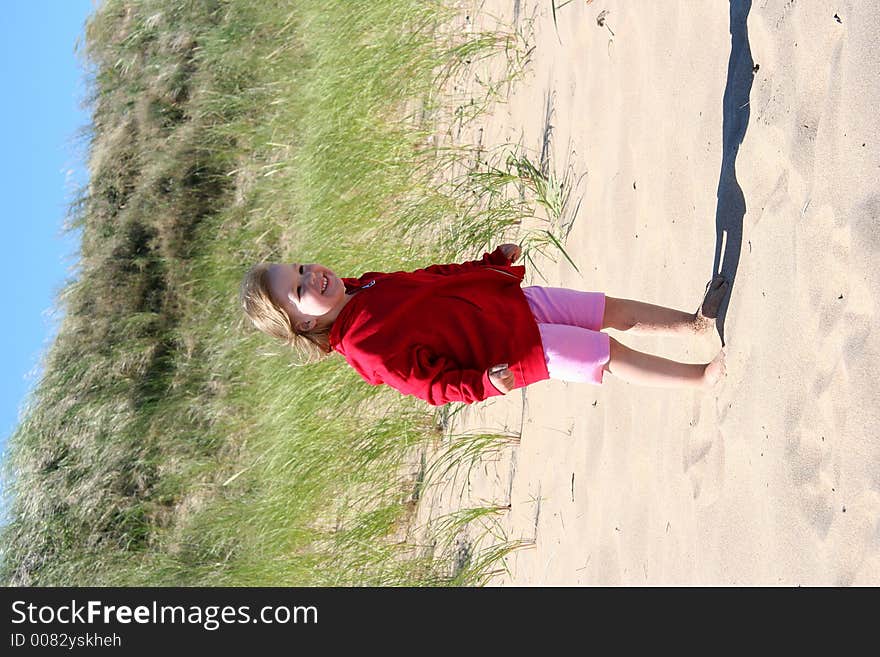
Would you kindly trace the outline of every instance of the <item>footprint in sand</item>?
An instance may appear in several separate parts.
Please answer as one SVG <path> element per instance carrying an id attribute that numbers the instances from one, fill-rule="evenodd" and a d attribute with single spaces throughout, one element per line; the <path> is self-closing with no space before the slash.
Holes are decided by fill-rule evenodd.
<path id="1" fill-rule="evenodd" d="M 843 547 L 836 554 L 834 569 L 834 585 L 839 586 L 864 585 L 876 585 L 876 568 L 871 567 L 871 560 L 875 561 L 880 553 L 880 494 L 875 490 L 865 491 L 855 499 L 847 509 L 847 523 L 841 527 L 835 542 Z"/>
<path id="2" fill-rule="evenodd" d="M 844 450 L 862 435 L 871 435 L 875 393 L 876 365 L 880 356 L 871 337 L 874 330 L 877 284 L 875 268 L 861 264 L 875 261 L 880 245 L 870 211 L 852 213 L 843 229 L 837 228 L 838 217 L 831 207 L 815 208 L 810 224 L 804 226 L 799 261 L 810 263 L 811 269 L 800 280 L 803 300 L 799 303 L 813 311 L 800 329 L 806 349 L 801 355 L 800 385 L 790 387 L 784 423 L 786 468 L 802 513 L 822 539 L 840 530 L 838 521 L 843 520 L 840 500 L 841 466 L 849 457 Z M 850 524 L 858 511 L 851 496 L 846 522 Z M 807 249 L 806 244 L 826 244 L 823 250 Z M 850 497 L 856 490 L 843 474 Z M 845 540 L 847 550 L 856 549 L 852 540 Z"/>
<path id="3" fill-rule="evenodd" d="M 694 501 L 700 506 L 709 506 L 717 500 L 723 487 L 724 465 L 724 439 L 720 428 L 713 428 L 700 423 L 703 404 L 712 404 L 714 400 L 699 396 L 695 400 L 692 414 L 691 427 L 685 442 L 683 456 L 683 469 L 690 479 Z"/>
<path id="4" fill-rule="evenodd" d="M 833 491 L 837 483 L 832 473 L 831 450 L 831 439 L 835 434 L 828 422 L 832 414 L 827 395 L 816 399 L 811 399 L 806 403 L 790 401 L 785 418 L 785 456 L 788 473 L 792 483 L 796 487 L 798 500 L 802 512 L 821 538 L 826 537 L 834 519 L 834 506 Z"/>
<path id="5" fill-rule="evenodd" d="M 700 506 L 708 506 L 717 501 L 723 484 L 724 464 L 724 440 L 720 428 L 728 409 L 724 408 L 722 413 L 715 413 L 716 420 L 715 427 L 701 425 L 704 404 L 713 404 L 713 398 L 698 393 L 694 398 L 692 416 L 683 454 L 683 468 L 691 481 L 693 497 Z M 705 295 L 697 314 L 706 323 L 712 322 L 718 313 L 719 306 L 728 293 L 729 285 L 720 277 L 715 277 L 707 286 Z"/>

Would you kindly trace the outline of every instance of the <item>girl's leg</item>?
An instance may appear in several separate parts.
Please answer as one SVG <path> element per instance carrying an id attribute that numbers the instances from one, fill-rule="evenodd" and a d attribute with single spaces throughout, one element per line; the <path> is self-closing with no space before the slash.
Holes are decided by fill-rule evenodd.
<path id="1" fill-rule="evenodd" d="M 606 371 L 628 382 L 643 385 L 673 387 L 708 387 L 714 384 L 724 372 L 724 350 L 711 363 L 695 364 L 684 364 L 633 350 L 621 344 L 606 333 L 569 325 L 539 323 L 538 326 L 550 378 L 563 381 L 601 384 Z"/>
<path id="2" fill-rule="evenodd" d="M 728 286 L 722 278 L 718 277 L 707 285 L 707 293 L 699 311 L 693 315 L 671 309 L 635 301 L 613 299 L 600 293 L 534 286 L 523 289 L 540 331 L 550 378 L 566 381 L 580 381 L 600 384 L 605 370 L 628 382 L 644 385 L 706 387 L 713 385 L 725 372 L 724 349 L 710 363 L 686 364 L 632 350 L 599 330 L 608 327 L 623 330 L 635 329 L 650 332 L 692 332 L 695 319 L 712 324 Z"/>
<path id="3" fill-rule="evenodd" d="M 639 301 L 609 297 L 605 297 L 605 311 L 601 328 L 609 328 L 643 334 L 693 335 L 705 333 L 714 326 L 714 319 L 728 288 L 727 282 L 721 277 L 716 277 L 707 286 L 706 294 L 700 307 L 695 314 Z"/>
<path id="4" fill-rule="evenodd" d="M 602 329 L 608 328 L 642 334 L 690 335 L 703 333 L 710 328 L 710 323 L 699 315 L 639 301 L 606 296 L 605 313 L 602 324 Z"/>
<path id="5" fill-rule="evenodd" d="M 710 363 L 694 364 L 681 363 L 631 349 L 610 337 L 610 357 L 605 366 L 605 370 L 627 382 L 640 385 L 666 387 L 684 387 L 705 388 L 713 386 L 725 372 L 725 350 L 720 351 Z"/>

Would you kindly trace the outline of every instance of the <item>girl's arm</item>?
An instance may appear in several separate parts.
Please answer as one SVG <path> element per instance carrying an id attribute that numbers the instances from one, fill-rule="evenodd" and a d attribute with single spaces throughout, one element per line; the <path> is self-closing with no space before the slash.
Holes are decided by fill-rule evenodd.
<path id="1" fill-rule="evenodd" d="M 422 347 L 411 349 L 408 358 L 405 353 L 389 362 L 383 372 L 374 372 L 374 376 L 404 394 L 410 394 L 438 406 L 452 401 L 472 403 L 503 394 L 491 383 L 488 370 L 464 369 L 446 357 L 432 354 Z"/>
<path id="2" fill-rule="evenodd" d="M 491 253 L 487 252 L 478 260 L 469 261 L 458 264 L 457 263 L 440 265 L 433 265 L 415 271 L 442 274 L 451 274 L 488 265 L 494 265 L 509 266 L 519 257 L 521 250 L 517 245 L 511 244 L 504 244 L 499 246 Z"/>

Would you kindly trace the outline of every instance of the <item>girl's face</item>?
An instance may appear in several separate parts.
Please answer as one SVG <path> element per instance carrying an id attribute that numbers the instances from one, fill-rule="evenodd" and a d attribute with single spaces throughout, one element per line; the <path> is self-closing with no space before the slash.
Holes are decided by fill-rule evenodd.
<path id="1" fill-rule="evenodd" d="M 331 323 L 345 302 L 345 285 L 330 269 L 318 264 L 291 263 L 293 264 L 271 264 L 268 270 L 269 291 L 272 298 L 278 305 L 287 311 L 294 326 L 301 330 L 308 328 L 322 327 Z"/>

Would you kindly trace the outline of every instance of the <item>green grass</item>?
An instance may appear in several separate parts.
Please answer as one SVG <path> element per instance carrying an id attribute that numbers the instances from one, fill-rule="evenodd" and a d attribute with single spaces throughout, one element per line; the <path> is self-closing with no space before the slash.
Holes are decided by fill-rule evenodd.
<path id="1" fill-rule="evenodd" d="M 454 551 L 419 548 L 401 540 L 425 477 L 496 444 L 461 444 L 419 473 L 407 472 L 407 458 L 436 436 L 453 411 L 435 411 L 386 387 L 369 387 L 338 356 L 303 367 L 286 351 L 246 326 L 235 301 L 245 268 L 257 261 L 304 257 L 349 275 L 473 257 L 509 237 L 537 250 L 556 242 L 549 178 L 520 168 L 503 180 L 480 179 L 469 148 L 440 149 L 429 144 L 436 117 L 446 111 L 468 121 L 438 89 L 479 57 L 505 57 L 511 64 L 507 82 L 521 72 L 529 53 L 515 31 L 468 36 L 444 30 L 452 14 L 441 4 L 423 0 L 263 1 L 106 0 L 88 22 L 84 51 L 91 81 L 90 182 L 72 201 L 68 226 L 83 229 L 78 271 L 58 296 L 64 319 L 4 462 L 9 518 L 0 535 L 0 578 L 11 585 L 479 585 L 515 545 L 504 543 L 457 561 Z M 521 220 L 540 214 L 548 221 L 546 232 L 521 233 Z M 457 162 L 475 171 L 443 184 L 443 172 Z M 446 544 L 462 523 L 443 525 L 431 545 Z M 477 107 L 499 97 L 499 81 L 484 86 Z"/>

